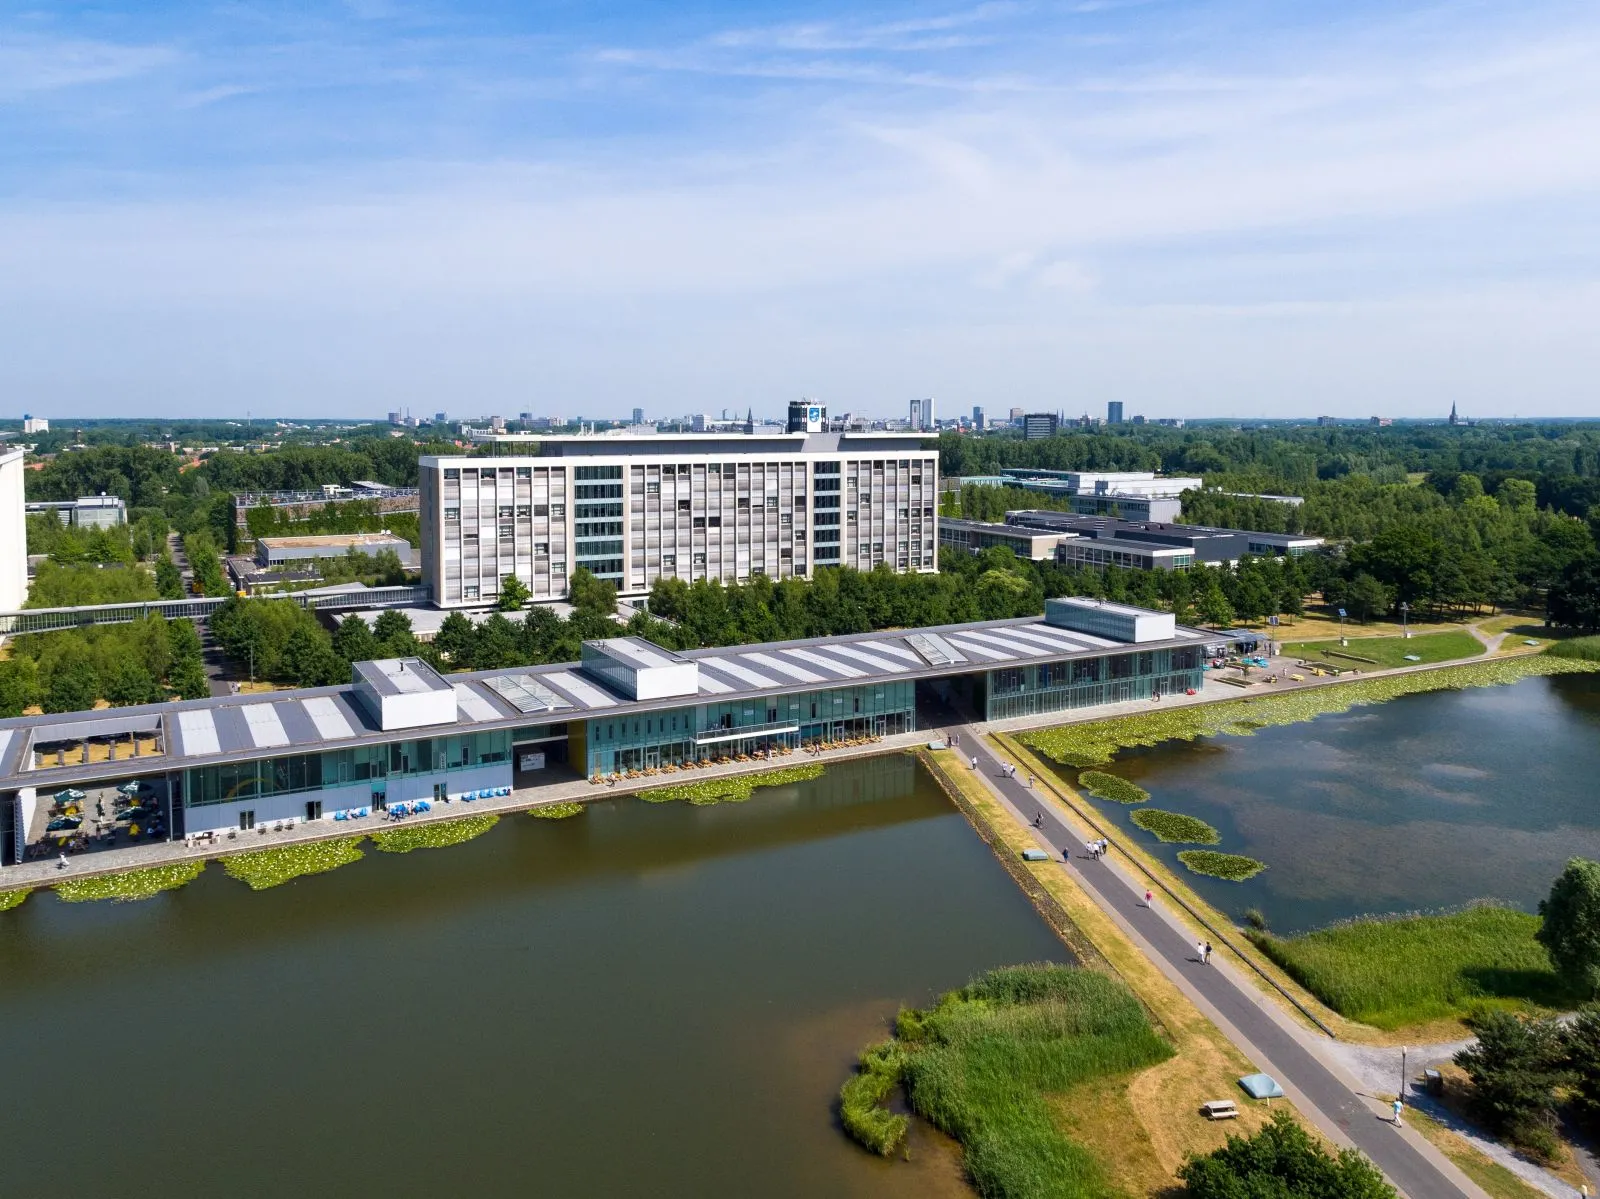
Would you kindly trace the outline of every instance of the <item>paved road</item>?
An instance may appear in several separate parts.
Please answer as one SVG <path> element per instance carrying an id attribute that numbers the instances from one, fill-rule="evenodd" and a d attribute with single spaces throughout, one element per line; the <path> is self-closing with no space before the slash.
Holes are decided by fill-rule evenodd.
<path id="1" fill-rule="evenodd" d="M 1056 803 L 1045 794 L 1024 784 L 1025 775 L 1015 780 L 1002 776 L 1003 759 L 976 727 L 962 730 L 960 752 L 979 759 L 979 773 L 1026 824 L 1042 814 L 1041 848 L 1073 850 L 1069 868 L 1103 908 L 1125 920 L 1165 972 L 1193 988 L 1245 1054 L 1323 1116 L 1383 1170 L 1393 1184 L 1411 1199 L 1442 1199 L 1483 1194 L 1414 1132 L 1396 1130 L 1380 1113 L 1378 1102 L 1361 1098 L 1306 1046 L 1295 1032 L 1262 1005 L 1271 1003 L 1220 965 L 1200 966 L 1191 934 L 1164 914 L 1159 891 L 1152 907 L 1145 907 L 1143 882 L 1136 884 L 1108 859 L 1091 860 Z"/>

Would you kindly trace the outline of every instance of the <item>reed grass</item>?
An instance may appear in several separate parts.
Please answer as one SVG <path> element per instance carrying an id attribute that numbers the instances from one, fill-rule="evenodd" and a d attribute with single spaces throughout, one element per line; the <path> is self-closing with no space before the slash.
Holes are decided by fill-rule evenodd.
<path id="1" fill-rule="evenodd" d="M 206 865 L 205 861 L 189 861 L 81 879 L 65 879 L 55 884 L 56 893 L 64 902 L 87 902 L 107 899 L 120 902 L 131 902 L 150 898 L 162 892 L 184 886 L 202 873 Z"/>
<path id="2" fill-rule="evenodd" d="M 1600 636 L 1584 636 L 1556 642 L 1548 646 L 1542 653 L 1554 658 L 1595 662 L 1600 662 Z"/>
<path id="3" fill-rule="evenodd" d="M 1186 850 L 1178 852 L 1177 857 L 1191 872 L 1218 878 L 1228 881 L 1243 881 L 1254 876 L 1267 868 L 1265 863 L 1247 856 L 1207 850 Z"/>
<path id="4" fill-rule="evenodd" d="M 1471 664 L 1268 694 L 1257 698 L 1197 704 L 1034 731 L 1017 736 L 1021 742 L 1057 762 L 1071 767 L 1088 768 L 1108 764 L 1121 749 L 1220 735 L 1247 736 L 1264 727 L 1296 723 L 1363 705 L 1380 703 L 1409 694 L 1448 689 L 1509 684 L 1531 676 L 1600 670 L 1600 662 L 1538 654 L 1491 660 Z"/>
<path id="5" fill-rule="evenodd" d="M 1145 802 L 1150 798 L 1149 792 L 1128 780 L 1107 772 L 1086 769 L 1078 775 L 1078 785 L 1089 794 L 1101 799 L 1130 805 Z"/>
<path id="6" fill-rule="evenodd" d="M 1131 819 L 1135 825 L 1153 834 L 1162 842 L 1210 845 L 1218 844 L 1221 838 L 1218 830 L 1204 821 L 1192 816 L 1159 809 L 1142 809 L 1133 813 Z"/>
<path id="7" fill-rule="evenodd" d="M 0 912 L 10 910 L 20 905 L 31 892 L 31 888 L 18 889 L 0 892 Z"/>
<path id="8" fill-rule="evenodd" d="M 1457 912 L 1352 920 L 1288 939 L 1257 931 L 1249 934 L 1262 951 L 1331 1008 L 1348 1018 L 1389 1030 L 1440 1018 L 1461 1018 L 1479 1006 L 1573 1008 L 1583 999 L 1568 992 L 1552 969 L 1545 951 L 1534 938 L 1541 921 L 1535 916 L 1502 906 L 1481 904 Z"/>
<path id="9" fill-rule="evenodd" d="M 288 845 L 234 855 L 221 859 L 226 873 L 258 891 L 280 885 L 302 876 L 329 871 L 361 859 L 364 855 L 359 845 L 362 837 L 356 836 L 300 844 Z"/>
<path id="10" fill-rule="evenodd" d="M 869 1047 L 860 1054 L 857 1073 L 847 1080 L 840 1092 L 840 1119 L 847 1133 L 860 1144 L 881 1156 L 890 1156 L 904 1139 L 909 1126 L 909 1119 L 904 1115 L 890 1111 L 885 1105 L 891 1093 L 901 1083 L 906 1057 L 904 1049 L 898 1042 L 891 1040 Z"/>
<path id="11" fill-rule="evenodd" d="M 584 811 L 584 805 L 576 802 L 561 802 L 541 806 L 528 810 L 527 814 L 536 818 L 555 820 L 564 819 L 579 815 Z"/>
<path id="12" fill-rule="evenodd" d="M 417 849 L 446 847 L 460 844 L 486 833 L 498 823 L 499 816 L 490 814 L 416 824 L 371 833 L 371 838 L 378 851 L 389 853 L 406 853 Z"/>
<path id="13" fill-rule="evenodd" d="M 744 802 L 750 798 L 756 788 L 782 785 L 818 778 L 824 773 L 825 767 L 819 763 L 781 768 L 756 774 L 735 775 L 640 791 L 636 796 L 645 802 L 656 803 L 684 801 L 700 806 L 729 802 Z"/>
<path id="14" fill-rule="evenodd" d="M 863 1069 L 845 1086 L 851 1091 L 852 1125 L 865 1127 L 869 1135 L 893 1131 L 888 1122 L 863 1120 L 860 1108 L 868 1095 L 887 1096 L 897 1081 L 903 1083 L 912 1109 L 963 1145 L 965 1167 L 979 1194 L 1004 1199 L 1023 1196 L 1068 1199 L 1114 1193 L 1115 1182 L 1087 1149 L 1066 1137 L 1057 1127 L 1048 1098 L 1085 1081 L 1123 1073 L 1167 1059 L 1173 1050 L 1151 1027 L 1143 1009 L 1123 984 L 1105 975 L 1078 968 L 1042 964 L 998 969 L 943 997 L 930 1009 L 903 1012 L 894 1041 L 863 1054 Z M 877 1142 L 857 1137 L 878 1153 Z"/>

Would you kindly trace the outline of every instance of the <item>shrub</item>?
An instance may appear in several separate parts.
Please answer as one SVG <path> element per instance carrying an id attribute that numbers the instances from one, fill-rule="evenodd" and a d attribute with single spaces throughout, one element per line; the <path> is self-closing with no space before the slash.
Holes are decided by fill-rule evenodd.
<path id="1" fill-rule="evenodd" d="M 1251 857 L 1206 850 L 1187 850 L 1178 852 L 1177 857 L 1191 872 L 1219 878 L 1228 881 L 1244 881 L 1266 869 L 1266 864 Z"/>
<path id="2" fill-rule="evenodd" d="M 1600 1121 L 1600 1005 L 1592 1004 L 1583 1006 L 1565 1030 L 1568 1067 L 1572 1073 L 1572 1101 L 1577 1111 L 1592 1127 Z"/>
<path id="3" fill-rule="evenodd" d="M 371 835 L 377 850 L 389 853 L 405 853 L 417 849 L 453 846 L 475 838 L 487 832 L 498 823 L 499 817 L 494 814 L 422 823 L 376 832 Z"/>
<path id="4" fill-rule="evenodd" d="M 1241 1196 L 1317 1196 L 1321 1199 L 1394 1199 L 1397 1193 L 1375 1166 L 1357 1151 L 1344 1148 L 1335 1157 L 1323 1149 L 1284 1110 L 1275 1112 L 1271 1123 L 1251 1137 L 1230 1136 L 1225 1147 L 1203 1156 L 1193 1156 L 1177 1171 L 1190 1199 L 1237 1199 Z"/>
<path id="5" fill-rule="evenodd" d="M 1150 793 L 1128 780 L 1106 772 L 1090 770 L 1081 772 L 1078 777 L 1079 786 L 1092 795 L 1102 799 L 1125 804 L 1137 804 L 1150 799 Z"/>
<path id="6" fill-rule="evenodd" d="M 1158 809 L 1142 809 L 1133 813 L 1132 822 L 1140 828 L 1152 833 L 1162 842 L 1212 845 L 1220 842 L 1220 834 L 1214 827 L 1195 817 Z"/>
<path id="7" fill-rule="evenodd" d="M 190 861 L 88 878 L 64 880 L 54 885 L 58 896 L 66 902 L 82 902 L 107 899 L 124 902 L 146 899 L 164 891 L 184 886 L 202 873 L 206 865 L 205 861 Z"/>
<path id="8" fill-rule="evenodd" d="M 241 853 L 223 859 L 224 870 L 231 876 L 246 883 L 254 890 L 262 890 L 282 884 L 304 875 L 329 871 L 361 859 L 364 855 L 359 846 L 360 837 L 347 837 Z"/>
<path id="9" fill-rule="evenodd" d="M 580 815 L 584 810 L 584 805 L 576 802 L 561 802 L 545 805 L 529 810 L 528 814 L 536 818 L 558 820 Z"/>
<path id="10" fill-rule="evenodd" d="M 1554 1133 L 1557 1102 L 1556 1091 L 1570 1080 L 1565 1039 L 1559 1024 L 1554 1018 L 1524 1019 L 1503 1011 L 1488 1010 L 1467 1021 L 1479 1040 L 1455 1055 L 1455 1061 L 1472 1079 L 1471 1105 L 1479 1120 L 1517 1145 L 1549 1160 L 1559 1154 L 1559 1142 Z"/>

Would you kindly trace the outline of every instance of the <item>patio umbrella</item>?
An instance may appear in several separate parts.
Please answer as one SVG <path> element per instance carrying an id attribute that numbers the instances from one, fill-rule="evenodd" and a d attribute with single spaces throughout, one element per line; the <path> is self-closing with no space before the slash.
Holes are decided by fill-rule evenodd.
<path id="1" fill-rule="evenodd" d="M 117 787 L 116 790 L 124 794 L 129 795 L 136 794 L 139 789 L 139 784 L 133 781 L 129 781 Z"/>

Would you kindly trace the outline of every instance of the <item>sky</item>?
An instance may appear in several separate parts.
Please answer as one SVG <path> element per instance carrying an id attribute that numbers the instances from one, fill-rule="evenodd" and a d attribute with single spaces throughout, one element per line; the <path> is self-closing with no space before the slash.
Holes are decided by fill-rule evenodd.
<path id="1" fill-rule="evenodd" d="M 776 416 L 802 395 L 842 412 L 903 416 L 912 398 L 934 396 L 941 416 L 982 408 L 1102 414 L 1109 399 L 1150 417 L 1442 416 L 1600 416 L 1600 7 L 1588 0 L 1458 3 L 1109 0 L 891 4 L 347 0 L 21 4 L 0 0 L 0 416 L 363 416 L 388 412 L 658 417 L 728 409 Z"/>

